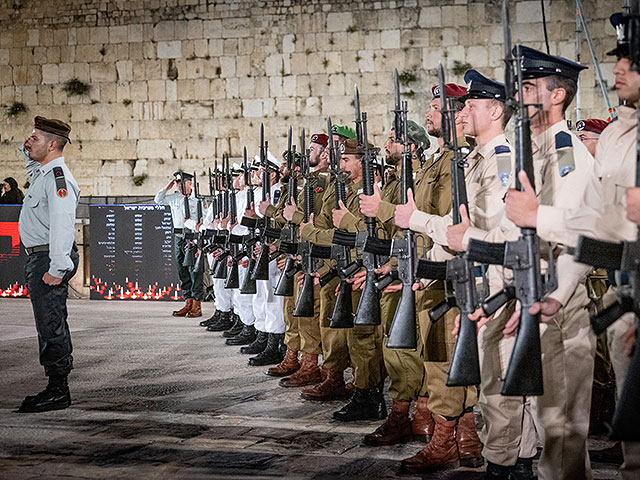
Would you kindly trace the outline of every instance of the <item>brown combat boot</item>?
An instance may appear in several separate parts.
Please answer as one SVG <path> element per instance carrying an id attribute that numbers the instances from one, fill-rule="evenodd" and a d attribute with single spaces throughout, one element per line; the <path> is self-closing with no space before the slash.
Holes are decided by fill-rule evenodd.
<path id="1" fill-rule="evenodd" d="M 300 369 L 300 364 L 298 360 L 298 351 L 290 348 L 287 348 L 284 359 L 280 363 L 273 367 L 271 367 L 267 370 L 266 374 L 270 376 L 281 377 L 287 376 L 292 374 L 296 372 Z"/>
<path id="2" fill-rule="evenodd" d="M 364 444 L 370 446 L 377 446 L 392 445 L 404 442 L 412 439 L 413 435 L 411 422 L 409 418 L 409 409 L 412 402 L 393 399 L 391 412 L 384 423 L 377 428 L 373 433 L 369 434 L 364 437 Z"/>
<path id="3" fill-rule="evenodd" d="M 418 397 L 413 406 L 413 413 L 411 419 L 411 424 L 414 438 L 422 441 L 428 443 L 433 435 L 435 427 L 435 423 L 432 416 L 431 412 L 428 407 L 428 397 Z"/>
<path id="4" fill-rule="evenodd" d="M 457 427 L 456 438 L 461 466 L 476 468 L 481 466 L 485 463 L 482 454 L 483 445 L 478 437 L 475 422 L 474 412 L 468 412 L 459 418 Z"/>
<path id="5" fill-rule="evenodd" d="M 283 387 L 299 387 L 316 384 L 321 382 L 320 369 L 318 365 L 318 355 L 305 352 L 301 352 L 301 366 L 299 370 L 292 375 L 284 378 L 280 380 L 279 385 Z"/>
<path id="6" fill-rule="evenodd" d="M 324 368 L 323 369 L 326 375 L 325 380 L 315 386 L 303 389 L 300 394 L 303 399 L 321 401 L 344 400 L 350 396 L 345 387 L 344 376 L 343 371 L 332 370 Z"/>
<path id="7" fill-rule="evenodd" d="M 173 316 L 181 317 L 186 316 L 187 313 L 191 310 L 193 303 L 193 299 L 191 298 L 187 298 L 186 301 L 185 306 L 184 306 L 179 310 L 171 312 Z"/>
<path id="8" fill-rule="evenodd" d="M 196 300 L 193 300 L 191 309 L 190 310 L 186 315 L 188 317 L 193 318 L 198 317 L 202 317 L 201 302 Z"/>
<path id="9" fill-rule="evenodd" d="M 435 425 L 434 433 L 428 445 L 415 455 L 407 459 L 401 460 L 401 472 L 408 473 L 419 473 L 457 467 L 459 463 L 457 446 L 454 435 L 457 420 L 448 420 L 444 417 L 440 415 L 434 415 Z"/>

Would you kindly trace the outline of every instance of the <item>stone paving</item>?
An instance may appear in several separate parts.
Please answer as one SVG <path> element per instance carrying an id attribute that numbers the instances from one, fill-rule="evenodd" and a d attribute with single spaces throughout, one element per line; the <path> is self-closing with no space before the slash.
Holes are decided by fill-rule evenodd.
<path id="1" fill-rule="evenodd" d="M 69 300 L 69 308 L 76 369 L 70 377 L 73 404 L 68 410 L 27 415 L 14 413 L 24 396 L 39 391 L 46 383 L 37 359 L 37 342 L 30 303 L 22 299 L 0 300 L 0 478 L 13 480 L 43 478 L 49 479 L 210 478 L 239 479 L 409 478 L 450 479 L 481 479 L 481 470 L 442 472 L 420 477 L 398 475 L 399 460 L 417 452 L 422 446 L 416 442 L 375 449 L 361 444 L 362 437 L 382 422 L 358 422 L 346 425 L 329 419 L 342 402 L 319 404 L 300 400 L 297 389 L 279 388 L 277 380 L 263 374 L 264 368 L 249 367 L 237 347 L 226 347 L 218 334 L 205 332 L 194 319 L 179 319 L 169 316 L 175 304 Z M 594 464 L 594 478 L 619 478 L 616 465 Z M 592 439 L 589 448 L 599 449 L 611 445 L 602 439 Z M 213 305 L 205 304 L 205 313 L 212 313 Z"/>

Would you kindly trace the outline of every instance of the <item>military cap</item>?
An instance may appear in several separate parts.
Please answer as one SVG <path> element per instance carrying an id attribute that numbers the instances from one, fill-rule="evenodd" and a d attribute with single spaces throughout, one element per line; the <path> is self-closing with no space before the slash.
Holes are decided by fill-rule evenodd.
<path id="1" fill-rule="evenodd" d="M 325 134 L 322 133 L 318 134 L 313 134 L 311 137 L 310 142 L 312 143 L 316 143 L 325 147 L 328 145 L 328 136 Z"/>
<path id="2" fill-rule="evenodd" d="M 586 131 L 600 134 L 609 124 L 604 120 L 592 118 L 592 119 L 579 120 L 576 124 L 576 131 Z"/>
<path id="3" fill-rule="evenodd" d="M 272 169 L 279 169 L 283 162 L 279 159 L 269 151 L 267 153 L 267 159 L 268 163 Z M 260 168 L 261 164 L 260 157 L 259 155 L 255 155 L 253 163 L 251 168 Z"/>
<path id="4" fill-rule="evenodd" d="M 521 67 L 523 79 L 529 79 L 538 78 L 556 75 L 577 81 L 580 72 L 588 67 L 559 56 L 553 56 L 526 46 L 515 46 L 512 52 L 516 57 L 517 48 L 520 48 L 520 55 L 522 56 Z"/>
<path id="5" fill-rule="evenodd" d="M 354 129 L 348 126 L 332 125 L 332 132 L 334 135 L 338 135 L 348 139 L 353 139 L 356 137 L 356 133 Z"/>
<path id="6" fill-rule="evenodd" d="M 630 16 L 618 11 L 610 16 L 610 22 L 616 31 L 617 41 L 616 48 L 606 53 L 606 55 L 613 56 L 629 57 L 629 32 Z"/>
<path id="7" fill-rule="evenodd" d="M 416 122 L 412 120 L 407 120 L 407 134 L 410 140 L 411 140 L 424 150 L 427 150 L 430 146 L 430 141 L 427 133 L 425 129 Z"/>
<path id="8" fill-rule="evenodd" d="M 34 118 L 34 128 L 40 130 L 44 132 L 50 133 L 64 138 L 71 143 L 69 136 L 71 128 L 68 124 L 60 120 L 56 119 L 48 119 L 39 115 Z"/>
<path id="9" fill-rule="evenodd" d="M 477 71 L 472 69 L 465 72 L 464 80 L 467 85 L 467 98 L 476 99 L 495 99 L 504 102 L 506 97 L 504 84 L 487 78 L 485 77 Z"/>
<path id="10" fill-rule="evenodd" d="M 451 83 L 447 83 L 449 84 L 445 84 L 445 92 L 447 97 L 458 98 L 466 96 L 467 92 L 466 87 Z M 432 86 L 432 94 L 434 98 L 440 98 L 440 88 L 439 84 Z"/>
<path id="11" fill-rule="evenodd" d="M 189 173 L 182 171 L 177 171 L 173 173 L 174 178 L 175 176 L 176 181 L 182 181 L 180 180 L 188 181 L 192 181 L 193 179 L 193 175 Z"/>
<path id="12" fill-rule="evenodd" d="M 244 170 L 241 165 L 237 164 L 232 164 L 231 167 L 231 172 L 232 176 L 239 176 L 244 174 Z"/>
<path id="13" fill-rule="evenodd" d="M 339 146 L 341 155 L 364 155 L 364 150 L 363 146 L 359 146 L 357 141 L 354 137 L 353 139 L 348 139 Z M 368 146 L 370 151 L 374 154 L 374 146 L 369 141 Z"/>

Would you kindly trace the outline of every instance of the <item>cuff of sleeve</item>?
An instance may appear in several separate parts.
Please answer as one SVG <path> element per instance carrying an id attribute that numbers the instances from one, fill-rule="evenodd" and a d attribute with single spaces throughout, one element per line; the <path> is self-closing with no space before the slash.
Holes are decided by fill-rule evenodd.
<path id="1" fill-rule="evenodd" d="M 566 227 L 563 220 L 562 209 L 553 206 L 543 205 L 539 205 L 537 212 L 537 233 L 543 240 L 550 241 L 554 241 L 554 232 L 564 231 Z"/>
<path id="2" fill-rule="evenodd" d="M 297 211 L 293 213 L 292 222 L 298 225 L 304 220 L 304 216 L 303 213 Z"/>
<path id="3" fill-rule="evenodd" d="M 463 248 L 466 250 L 468 247 L 469 241 L 472 239 L 480 240 L 484 240 L 487 232 L 485 230 L 475 227 L 469 227 L 465 233 L 463 237 Z"/>
<path id="4" fill-rule="evenodd" d="M 549 294 L 548 297 L 557 300 L 563 307 L 566 306 L 569 300 L 575 291 L 577 286 L 577 282 L 572 281 L 568 282 L 559 282 L 558 288 Z"/>
<path id="5" fill-rule="evenodd" d="M 383 224 L 393 219 L 395 215 L 395 205 L 389 202 L 381 201 L 378 208 L 377 217 Z"/>
<path id="6" fill-rule="evenodd" d="M 426 213 L 419 210 L 415 210 L 412 214 L 409 220 L 409 228 L 414 231 L 422 233 L 426 233 L 426 223 L 428 222 L 430 215 Z"/>
<path id="7" fill-rule="evenodd" d="M 265 212 L 265 216 L 268 217 L 272 218 L 274 217 L 276 213 L 276 209 L 275 206 L 271 205 L 268 205 Z"/>
<path id="8" fill-rule="evenodd" d="M 350 226 L 352 226 L 357 222 L 357 218 L 350 212 L 348 210 L 344 216 L 343 216 L 341 220 L 338 228 L 345 230 L 348 230 Z"/>

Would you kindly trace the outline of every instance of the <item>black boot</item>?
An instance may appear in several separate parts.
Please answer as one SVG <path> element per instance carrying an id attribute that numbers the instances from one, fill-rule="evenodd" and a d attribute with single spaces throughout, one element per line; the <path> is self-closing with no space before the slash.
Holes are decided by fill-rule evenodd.
<path id="1" fill-rule="evenodd" d="M 508 466 L 503 466 L 495 464 L 491 462 L 487 461 L 486 473 L 484 478 L 487 480 L 510 480 L 511 477 L 512 467 Z"/>
<path id="2" fill-rule="evenodd" d="M 234 337 L 239 334 L 242 330 L 244 326 L 243 322 L 240 319 L 240 317 L 235 315 L 236 314 L 231 314 L 230 317 L 233 318 L 233 322 L 232 326 L 223 332 L 222 335 L 223 338 L 229 338 Z"/>
<path id="3" fill-rule="evenodd" d="M 240 354 L 251 354 L 253 355 L 261 353 L 267 346 L 268 342 L 269 334 L 261 331 L 257 331 L 257 335 L 254 341 L 250 344 L 240 349 Z"/>
<path id="4" fill-rule="evenodd" d="M 18 412 L 25 413 L 33 413 L 64 409 L 70 406 L 71 402 L 71 398 L 66 376 L 50 376 L 46 389 L 36 395 L 26 397 L 19 408 Z"/>
<path id="5" fill-rule="evenodd" d="M 533 470 L 533 458 L 518 458 L 516 465 L 512 467 L 511 471 L 510 480 L 537 480 L 537 476 L 534 475 Z"/>
<path id="6" fill-rule="evenodd" d="M 356 391 L 350 402 L 341 409 L 333 413 L 333 419 L 341 421 L 352 421 L 372 419 L 382 419 L 386 417 L 386 409 L 383 398 L 380 406 L 380 398 L 375 398 L 378 397 L 377 386 L 369 389 L 362 389 L 356 388 Z M 385 416 L 381 416 L 383 412 Z"/>
<path id="7" fill-rule="evenodd" d="M 207 327 L 219 321 L 222 312 L 216 310 L 214 314 L 209 318 L 200 322 L 199 325 L 203 327 Z"/>
<path id="8" fill-rule="evenodd" d="M 219 315 L 216 321 L 207 326 L 207 331 L 211 331 L 216 332 L 224 331 L 230 329 L 234 325 L 234 321 L 232 316 L 234 311 L 224 312 L 220 311 Z"/>
<path id="9" fill-rule="evenodd" d="M 233 337 L 227 338 L 226 343 L 227 345 L 234 346 L 247 345 L 251 343 L 255 340 L 256 336 L 256 332 L 253 325 L 244 325 L 242 329 L 239 334 Z"/>
<path id="10" fill-rule="evenodd" d="M 283 359 L 280 348 L 280 337 L 284 338 L 284 334 L 278 334 L 268 333 L 268 341 L 265 349 L 256 356 L 249 359 L 248 364 L 251 366 L 257 366 L 272 365 L 280 363 Z"/>

